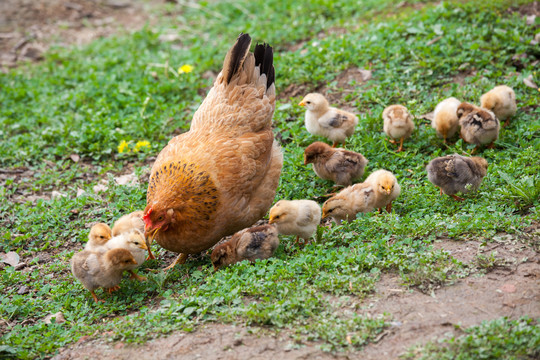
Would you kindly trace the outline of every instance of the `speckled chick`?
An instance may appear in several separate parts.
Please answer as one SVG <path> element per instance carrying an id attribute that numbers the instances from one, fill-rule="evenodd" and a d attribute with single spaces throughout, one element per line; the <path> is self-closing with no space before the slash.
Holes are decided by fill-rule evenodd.
<path id="1" fill-rule="evenodd" d="M 315 173 L 321 178 L 325 180 L 330 180 L 338 185 L 347 186 L 351 185 L 353 181 L 361 179 L 364 173 L 365 166 L 367 165 L 368 161 L 362 154 L 340 148 L 331 148 L 328 144 L 321 142 L 316 142 L 309 145 L 304 152 L 304 165 L 312 163 Z"/>
<path id="2" fill-rule="evenodd" d="M 131 277 L 140 281 L 147 279 L 136 274 L 133 270 L 140 266 L 145 261 L 147 249 L 148 249 L 143 233 L 138 230 L 134 229 L 127 233 L 123 233 L 114 237 L 103 246 L 108 250 L 120 248 L 128 250 L 137 262 L 126 269 L 131 273 Z"/>
<path id="3" fill-rule="evenodd" d="M 514 90 L 511 87 L 504 85 L 494 87 L 494 88 L 481 96 L 480 101 L 482 107 L 492 111 L 500 121 L 505 121 L 505 126 L 508 126 L 510 118 L 515 115 L 517 110 L 516 97 Z"/>
<path id="4" fill-rule="evenodd" d="M 322 216 L 323 218 L 331 217 L 339 226 L 344 220 L 351 221 L 355 219 L 358 213 L 364 213 L 372 211 L 374 208 L 375 194 L 373 188 L 370 184 L 360 183 L 347 187 L 329 199 L 323 204 L 322 211 Z"/>
<path id="5" fill-rule="evenodd" d="M 217 245 L 213 250 L 211 254 L 211 259 L 215 270 L 219 269 L 244 260 L 248 260 L 253 262 L 257 259 L 267 259 L 271 257 L 279 245 L 278 231 L 275 226 L 267 224 L 245 229 L 234 234 L 230 240 L 222 244 Z"/>
<path id="6" fill-rule="evenodd" d="M 440 102 L 436 107 L 434 111 L 434 116 L 431 125 L 436 131 L 438 137 L 443 138 L 444 143 L 446 143 L 447 139 L 455 135 L 459 129 L 459 120 L 457 115 L 457 111 L 458 107 L 461 103 L 458 99 L 454 97 L 450 97 Z"/>
<path id="7" fill-rule="evenodd" d="M 72 272 L 77 279 L 82 283 L 84 287 L 90 291 L 95 302 L 102 301 L 98 299 L 94 291 L 100 287 L 106 288 L 110 293 L 119 289 L 118 285 L 121 280 L 123 271 L 137 263 L 129 251 L 124 249 L 114 249 L 102 253 L 98 253 L 85 250 L 74 255 L 71 261 L 71 266 Z"/>
<path id="8" fill-rule="evenodd" d="M 400 194 L 400 187 L 395 176 L 389 171 L 381 169 L 374 172 L 367 177 L 364 183 L 369 184 L 373 187 L 374 193 L 374 198 L 373 207 L 379 209 L 379 212 L 382 212 L 382 208 L 386 208 L 387 212 L 391 212 L 392 203 Z"/>
<path id="9" fill-rule="evenodd" d="M 384 109 L 382 115 L 384 123 L 383 124 L 383 130 L 392 140 L 390 142 L 397 143 L 398 138 L 400 144 L 397 152 L 401 152 L 403 149 L 403 141 L 410 137 L 415 127 L 412 116 L 408 111 L 406 107 L 401 105 L 390 105 Z"/>
<path id="10" fill-rule="evenodd" d="M 298 244 L 300 237 L 306 241 L 310 239 L 315 232 L 321 220 L 321 209 L 317 202 L 310 200 L 280 200 L 270 209 L 269 218 L 269 223 L 276 225 L 279 234 L 288 235 L 297 235 L 296 240 Z"/>
<path id="11" fill-rule="evenodd" d="M 98 223 L 92 226 L 88 237 L 89 239 L 85 246 L 85 250 L 92 251 L 97 251 L 101 248 L 112 238 L 111 229 L 107 224 L 103 223 Z"/>
<path id="12" fill-rule="evenodd" d="M 433 159 L 426 167 L 428 179 L 431 183 L 440 188 L 441 194 L 444 193 L 462 202 L 464 199 L 455 195 L 457 192 L 466 193 L 472 190 L 476 190 L 487 173 L 488 163 L 484 158 L 478 157 L 466 157 L 455 154 Z"/>
<path id="13" fill-rule="evenodd" d="M 358 121 L 357 116 L 349 112 L 329 106 L 327 99 L 322 95 L 318 93 L 308 93 L 298 105 L 306 107 L 305 120 L 305 126 L 309 133 L 327 138 L 333 142 L 332 147 L 336 147 L 338 143 L 345 144 L 347 138 L 353 134 Z"/>
<path id="14" fill-rule="evenodd" d="M 467 103 L 463 103 L 458 106 L 457 113 L 459 119 L 459 123 L 461 127 L 461 136 L 465 142 L 477 145 L 473 152 L 477 150 L 479 146 L 489 144 L 488 147 L 493 147 L 493 142 L 498 138 L 500 126 L 499 121 L 492 111 Z"/>

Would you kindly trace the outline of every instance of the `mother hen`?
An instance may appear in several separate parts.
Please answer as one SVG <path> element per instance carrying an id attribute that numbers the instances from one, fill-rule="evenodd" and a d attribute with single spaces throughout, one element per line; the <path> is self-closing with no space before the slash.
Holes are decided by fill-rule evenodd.
<path id="1" fill-rule="evenodd" d="M 167 269 L 185 261 L 188 254 L 198 253 L 211 247 L 224 237 L 250 226 L 265 215 L 274 200 L 283 162 L 283 156 L 279 145 L 275 142 L 271 126 L 275 105 L 275 91 L 272 47 L 266 44 L 255 46 L 254 53 L 250 53 L 251 37 L 247 34 L 241 34 L 226 56 L 222 70 L 204 101 L 194 115 L 189 131 L 173 138 L 160 153 L 152 167 L 147 194 L 147 205 L 144 211 L 145 232 L 166 249 L 181 254 Z"/>

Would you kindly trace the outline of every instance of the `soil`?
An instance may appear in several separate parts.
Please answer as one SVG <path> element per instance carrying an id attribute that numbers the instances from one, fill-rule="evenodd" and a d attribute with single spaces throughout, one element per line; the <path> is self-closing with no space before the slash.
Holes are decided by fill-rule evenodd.
<path id="1" fill-rule="evenodd" d="M 83 336 L 77 343 L 62 349 L 54 359 L 169 359 L 173 358 L 192 359 L 208 358 L 223 359 L 334 359 L 338 358 L 395 359 L 413 345 L 461 333 L 460 329 L 504 316 L 514 319 L 524 315 L 540 318 L 540 223 L 523 230 L 520 237 L 501 233 L 485 246 L 477 241 L 454 241 L 446 238 L 438 240 L 433 247 L 443 249 L 462 262 L 478 268 L 472 275 L 435 289 L 429 294 L 402 285 L 400 277 L 394 274 L 383 274 L 372 295 L 363 300 L 356 300 L 358 312 L 367 316 L 377 316 L 387 312 L 391 317 L 390 326 L 372 343 L 360 350 L 334 354 L 322 351 L 317 342 L 298 342 L 293 339 L 291 330 L 273 331 L 269 329 L 241 325 L 208 323 L 200 326 L 190 333 L 176 332 L 140 345 L 105 342 L 106 335 Z M 148 8 L 167 1 L 92 0 L 2 0 L 0 4 L 0 69 L 4 71 L 25 61 L 39 61 L 50 46 L 80 45 L 97 38 L 125 31 L 135 30 L 153 21 Z M 312 88 L 301 85 L 292 85 L 279 94 L 280 100 L 300 96 L 311 91 L 320 91 L 329 97 L 334 105 L 348 105 L 341 102 L 324 83 Z M 337 76 L 333 88 L 346 89 L 370 81 L 364 69 L 350 68 Z M 35 174 L 31 169 L 0 170 L 0 181 L 15 176 L 21 182 L 31 181 Z M 539 3 L 534 2 L 517 9 L 509 9 L 525 16 L 538 15 Z M 478 254 L 489 255 L 496 251 L 496 261 L 483 267 L 478 262 Z M 472 74 L 465 72 L 455 77 L 454 82 L 461 83 Z M 55 253 L 39 253 L 40 262 L 49 261 Z M 24 193 L 16 195 L 49 198 L 48 194 L 39 193 L 35 194 Z"/>

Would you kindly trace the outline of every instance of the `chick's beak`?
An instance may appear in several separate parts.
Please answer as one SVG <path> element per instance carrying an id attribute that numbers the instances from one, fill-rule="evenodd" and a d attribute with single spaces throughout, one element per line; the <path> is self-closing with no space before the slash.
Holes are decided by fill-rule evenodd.
<path id="1" fill-rule="evenodd" d="M 270 217 L 269 220 L 269 224 L 273 224 L 275 222 L 275 218 L 274 217 Z"/>
<path id="2" fill-rule="evenodd" d="M 141 249 L 148 250 L 148 248 L 146 244 L 146 241 L 142 242 L 140 247 Z"/>
<path id="3" fill-rule="evenodd" d="M 301 106 L 305 106 L 306 105 L 304 101 L 302 101 L 297 105 Z"/>

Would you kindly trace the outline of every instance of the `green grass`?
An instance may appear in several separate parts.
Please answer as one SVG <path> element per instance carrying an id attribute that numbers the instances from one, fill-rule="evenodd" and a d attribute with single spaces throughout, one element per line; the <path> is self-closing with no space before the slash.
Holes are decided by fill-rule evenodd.
<path id="1" fill-rule="evenodd" d="M 28 265 L 20 271 L 8 266 L 0 270 L 0 317 L 10 325 L 0 328 L 0 355 L 16 354 L 19 358 L 47 357 L 84 335 L 113 331 L 112 338 L 134 343 L 175 330 L 190 331 L 203 321 L 234 322 L 290 330 L 297 340 L 319 340 L 323 349 L 331 351 L 357 350 L 385 329 L 392 313 L 369 319 L 356 311 L 342 311 L 348 301 L 359 301 L 372 293 L 381 273 L 398 273 L 404 285 L 428 292 L 477 271 L 431 246 L 437 236 L 488 241 L 498 232 L 519 233 L 526 225 L 539 220 L 540 122 L 537 91 L 521 83 L 530 73 L 538 84 L 540 77 L 533 66 L 539 50 L 530 43 L 536 30 L 508 8 L 527 1 L 455 2 L 408 1 L 409 5 L 398 9 L 393 1 L 364 0 L 360 3 L 347 1 L 204 2 L 165 6 L 153 11 L 160 17 L 172 10 L 174 17 L 164 17 L 158 28 L 145 28 L 129 36 L 105 38 L 78 49 L 53 49 L 42 64 L 23 66 L 0 75 L 0 168 L 10 170 L 0 191 L 0 251 L 16 251 Z M 292 84 L 312 90 L 324 84 L 330 93 L 344 94 L 338 104 L 352 106 L 360 116 L 360 125 L 347 146 L 370 159 L 366 173 L 382 167 L 395 173 L 403 189 L 391 213 L 380 216 L 374 213 L 361 215 L 353 222 L 324 231 L 319 241 L 299 249 L 285 236 L 275 258 L 254 264 L 241 263 L 214 274 L 208 256 L 196 259 L 170 273 L 146 271 L 162 267 L 161 262 L 147 262 L 141 271 L 150 278 L 144 284 L 125 280 L 121 290 L 110 297 L 98 291 L 108 302 L 96 305 L 69 271 L 69 259 L 86 241 L 90 221 L 111 222 L 125 213 L 145 207 L 146 178 L 152 159 L 174 134 L 188 130 L 191 117 L 212 84 L 204 72 L 219 71 L 226 51 L 240 31 L 249 32 L 255 40 L 274 45 L 278 93 Z M 477 103 L 481 94 L 502 82 L 515 88 L 520 107 L 509 128 L 502 130 L 496 149 L 482 151 L 491 166 L 478 193 L 467 195 L 463 204 L 441 196 L 426 178 L 425 166 L 433 157 L 470 151 L 471 147 L 460 140 L 446 148 L 425 120 L 416 120 L 417 129 L 405 146 L 406 152 L 397 154 L 382 133 L 381 113 L 386 104 L 403 103 L 416 116 L 432 111 L 439 101 L 450 96 Z M 311 169 L 303 165 L 303 149 L 317 138 L 307 133 L 303 125 L 303 109 L 296 106 L 300 98 L 278 100 L 274 121 L 283 141 L 285 162 L 277 199 L 315 198 L 328 192 L 331 184 L 315 177 Z M 346 89 L 339 88 L 334 78 L 350 66 L 373 70 L 373 79 L 365 84 L 348 84 Z M 141 181 L 133 187 L 116 185 L 113 177 L 133 170 Z M 67 321 L 63 324 L 43 324 L 41 318 L 61 310 Z M 159 35 L 168 31 L 181 35 L 178 44 L 160 42 Z M 66 198 L 29 200 L 29 195 L 49 195 L 54 189 L 66 194 Z M 478 259 L 480 272 L 495 265 L 493 258 Z M 186 63 L 195 66 L 192 73 L 177 74 L 177 69 Z M 96 194 L 92 189 L 103 178 L 109 189 Z M 12 171 L 30 169 L 27 179 L 21 179 Z M 454 77 L 468 73 L 463 86 L 456 83 Z M 133 152 L 138 141 L 149 141 L 150 145 Z M 130 151 L 118 152 L 121 141 L 128 142 Z M 525 54 L 516 70 L 515 54 Z M 31 290 L 26 294 L 17 294 L 23 284 Z M 69 158 L 74 153 L 82 157 L 77 164 Z M 535 332 L 524 332 L 530 342 Z M 87 193 L 77 198 L 78 188 Z"/>

